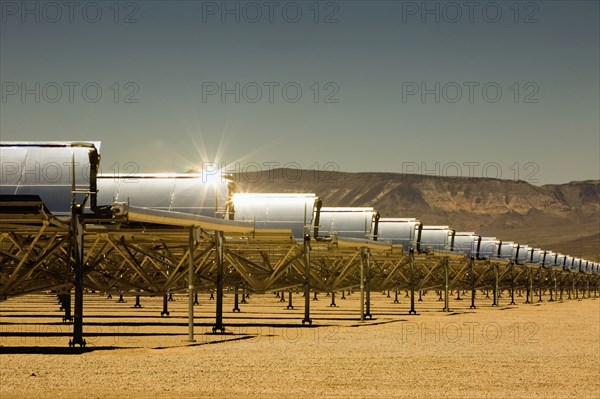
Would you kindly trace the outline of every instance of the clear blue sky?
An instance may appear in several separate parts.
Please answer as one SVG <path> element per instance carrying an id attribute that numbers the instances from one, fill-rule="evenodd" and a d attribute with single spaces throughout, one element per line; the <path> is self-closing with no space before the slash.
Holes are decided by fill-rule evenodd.
<path id="1" fill-rule="evenodd" d="M 239 168 L 270 167 L 276 164 L 307 168 L 337 168 L 343 171 L 419 172 L 481 176 L 519 178 L 541 184 L 600 178 L 599 1 L 516 1 L 444 2 L 363 1 L 202 2 L 198 1 L 75 2 L 71 9 L 62 3 L 1 1 L 0 38 L 1 97 L 0 128 L 1 140 L 102 140 L 103 168 L 122 169 L 128 161 L 137 164 L 140 172 L 184 171 L 204 161 L 240 162 Z M 95 99 L 98 88 L 103 96 Z"/>

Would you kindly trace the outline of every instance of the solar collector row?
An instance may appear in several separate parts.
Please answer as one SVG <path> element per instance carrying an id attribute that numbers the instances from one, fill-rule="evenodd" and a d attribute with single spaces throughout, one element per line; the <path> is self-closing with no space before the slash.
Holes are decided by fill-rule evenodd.
<path id="1" fill-rule="evenodd" d="M 7 142 L 0 144 L 0 157 L 2 164 L 2 178 L 0 189 L 1 195 L 39 195 L 53 215 L 70 218 L 73 187 L 78 201 L 82 201 L 86 192 L 97 190 L 95 205 L 106 210 L 118 201 L 137 207 L 212 217 L 229 218 L 238 221 L 252 221 L 257 229 L 289 229 L 297 240 L 307 234 L 316 239 L 326 240 L 336 237 L 365 239 L 402 245 L 405 251 L 413 249 L 419 252 L 434 250 L 461 253 L 477 259 L 501 259 L 521 264 L 528 263 L 574 271 L 600 273 L 600 264 L 582 259 L 491 237 L 483 237 L 474 232 L 457 232 L 448 226 L 429 226 L 414 218 L 380 218 L 379 213 L 371 207 L 323 207 L 319 198 L 314 193 L 234 193 L 232 182 L 225 177 L 196 174 L 136 174 L 129 176 L 99 174 L 99 143 L 49 142 L 45 143 L 27 142 L 21 143 Z M 94 209 L 88 204 L 86 210 L 93 213 Z"/>

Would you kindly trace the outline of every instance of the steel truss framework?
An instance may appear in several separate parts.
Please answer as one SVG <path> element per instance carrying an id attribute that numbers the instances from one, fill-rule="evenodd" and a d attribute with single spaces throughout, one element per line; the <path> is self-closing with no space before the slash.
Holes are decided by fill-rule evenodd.
<path id="1" fill-rule="evenodd" d="M 457 253 L 432 251 L 428 253 L 405 252 L 398 246 L 364 240 L 347 240 L 317 241 L 307 235 L 302 241 L 295 240 L 289 230 L 254 230 L 250 233 L 226 232 L 114 219 L 85 221 L 77 216 L 69 224 L 53 217 L 39 200 L 0 203 L 2 218 L 0 225 L 0 299 L 42 291 L 54 291 L 62 297 L 66 320 L 71 320 L 70 293 L 75 288 L 74 336 L 71 344 L 86 345 L 82 333 L 82 295 L 84 289 L 110 294 L 131 295 L 164 295 L 163 315 L 168 315 L 167 294 L 188 292 L 190 300 L 190 340 L 193 340 L 193 308 L 192 295 L 200 291 L 215 291 L 217 295 L 214 331 L 224 331 L 222 303 L 223 289 L 234 289 L 236 301 L 234 310 L 238 309 L 238 289 L 253 292 L 288 291 L 288 307 L 293 307 L 292 292 L 304 290 L 305 308 L 303 323 L 310 323 L 310 292 L 329 292 L 335 307 L 335 293 L 361 289 L 361 319 L 372 317 L 370 310 L 370 292 L 377 290 L 395 291 L 396 299 L 400 290 L 409 291 L 411 300 L 410 314 L 416 314 L 415 298 L 428 291 L 437 291 L 444 302 L 443 310 L 449 311 L 449 297 L 454 289 L 458 296 L 470 292 L 471 307 L 476 308 L 476 291 L 491 292 L 494 305 L 499 305 L 501 291 L 509 292 L 508 304 L 514 304 L 515 291 L 526 291 L 526 303 L 541 301 L 544 293 L 549 291 L 550 301 L 575 298 L 597 297 L 600 289 L 600 275 L 500 260 L 469 259 Z"/>

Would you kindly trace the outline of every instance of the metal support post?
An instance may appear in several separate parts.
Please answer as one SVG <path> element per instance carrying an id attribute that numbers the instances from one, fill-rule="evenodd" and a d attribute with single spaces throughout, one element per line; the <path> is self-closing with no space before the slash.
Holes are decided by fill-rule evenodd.
<path id="1" fill-rule="evenodd" d="M 410 264 L 411 284 L 410 297 L 410 301 L 411 307 L 410 305 L 409 315 L 415 315 L 417 314 L 415 308 L 415 289 L 414 256 L 414 249 L 410 249 L 409 255 L 410 259 Z"/>
<path id="2" fill-rule="evenodd" d="M 140 295 L 136 295 L 136 301 L 132 308 L 142 308 L 142 306 L 140 302 Z"/>
<path id="3" fill-rule="evenodd" d="M 525 304 L 529 304 L 533 302 L 533 274 L 532 269 L 531 267 L 527 267 L 527 280 L 526 295 L 526 299 Z"/>
<path id="4" fill-rule="evenodd" d="M 168 297 L 167 293 L 164 293 L 163 296 L 163 309 L 161 312 L 161 317 L 164 316 L 169 316 L 170 314 L 168 310 Z"/>
<path id="5" fill-rule="evenodd" d="M 239 303 L 239 287 L 236 285 L 234 288 L 234 307 L 232 311 L 235 312 L 240 312 Z"/>
<path id="6" fill-rule="evenodd" d="M 510 269 L 511 281 L 510 294 L 511 300 L 509 304 L 511 305 L 515 305 L 514 298 L 514 293 L 515 289 L 514 284 L 514 263 L 512 262 L 510 262 Z"/>
<path id="7" fill-rule="evenodd" d="M 71 312 L 71 294 L 69 291 L 68 293 L 62 294 L 61 295 L 62 304 L 62 308 L 64 311 L 63 322 L 72 321 L 73 319 Z"/>
<path id="8" fill-rule="evenodd" d="M 83 250 L 84 240 L 84 226 L 82 216 L 82 208 L 80 204 L 76 204 L 73 200 L 71 227 L 74 268 L 75 273 L 74 288 L 75 293 L 74 308 L 73 339 L 69 343 L 70 348 L 79 345 L 85 348 L 86 342 L 83 338 L 83 292 L 84 266 L 83 262 L 84 258 Z"/>
<path id="9" fill-rule="evenodd" d="M 194 264 L 193 260 L 194 246 L 194 229 L 190 227 L 189 232 L 188 249 L 189 253 L 188 262 L 188 342 L 195 342 L 194 335 L 194 289 L 195 291 L 194 282 Z"/>
<path id="10" fill-rule="evenodd" d="M 492 306 L 498 306 L 498 284 L 499 286 L 498 277 L 499 279 L 498 272 L 498 265 L 497 263 L 493 263 L 494 278 L 493 297 L 493 301 Z"/>
<path id="11" fill-rule="evenodd" d="M 365 283 L 366 287 L 366 304 L 365 302 L 366 309 L 365 316 L 372 320 L 372 315 L 370 311 L 371 309 L 371 281 L 370 258 L 370 252 L 365 250 L 366 270 L 366 279 Z"/>
<path id="12" fill-rule="evenodd" d="M 293 308 L 292 297 L 292 293 L 293 293 L 292 289 L 289 289 L 288 294 L 288 303 L 287 308 L 288 310 L 292 310 L 294 307 Z"/>
<path id="13" fill-rule="evenodd" d="M 223 279 L 224 267 L 223 236 L 221 231 L 214 231 L 216 261 L 217 271 L 216 292 L 216 317 L 215 324 L 212 328 L 213 332 L 219 331 L 224 332 L 225 330 L 223 323 Z"/>
<path id="14" fill-rule="evenodd" d="M 304 238 L 304 247 L 303 245 L 304 253 L 305 279 L 304 288 L 305 309 L 304 310 L 304 319 L 302 320 L 302 324 L 308 323 L 309 325 L 313 323 L 310 317 L 310 260 L 310 235 L 305 233 Z"/>
<path id="15" fill-rule="evenodd" d="M 542 302 L 543 288 L 543 277 L 542 273 L 543 271 L 541 267 L 539 269 L 539 288 L 538 286 L 539 292 L 539 297 L 538 302 Z"/>
<path id="16" fill-rule="evenodd" d="M 363 322 L 365 317 L 364 311 L 365 299 L 365 286 L 364 282 L 365 276 L 365 249 L 361 247 L 360 261 L 361 259 L 360 268 L 360 321 Z"/>
<path id="17" fill-rule="evenodd" d="M 449 261 L 447 257 L 445 257 L 443 261 L 444 265 L 444 274 L 445 278 L 444 289 L 444 307 L 443 311 L 445 312 L 449 312 L 450 311 L 449 306 L 449 269 L 448 271 L 449 265 Z"/>
<path id="18" fill-rule="evenodd" d="M 476 280 L 474 262 L 474 258 L 472 257 L 471 256 L 470 261 L 471 283 L 471 302 L 470 309 L 475 309 L 476 307 L 475 303 L 476 295 Z"/>
<path id="19" fill-rule="evenodd" d="M 556 290 L 556 282 L 555 280 L 551 269 L 549 269 L 548 272 L 550 276 L 549 289 L 550 297 L 549 302 L 553 302 L 554 301 L 554 297 Z"/>

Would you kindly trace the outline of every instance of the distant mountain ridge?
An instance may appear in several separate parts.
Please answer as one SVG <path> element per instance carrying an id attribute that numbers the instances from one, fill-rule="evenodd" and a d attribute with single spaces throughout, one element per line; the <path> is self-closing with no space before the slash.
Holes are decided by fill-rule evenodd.
<path id="1" fill-rule="evenodd" d="M 367 172 L 357 173 L 289 169 L 275 169 L 259 173 L 233 174 L 238 192 L 308 192 L 317 194 L 326 206 L 372 206 L 384 217 L 414 217 L 430 225 L 449 225 L 459 231 L 474 231 L 486 236 L 494 236 L 504 240 L 511 240 L 594 260 L 600 260 L 600 180 L 575 181 L 570 183 L 535 186 L 523 181 L 504 180 L 489 178 L 447 177 L 406 174 Z"/>

